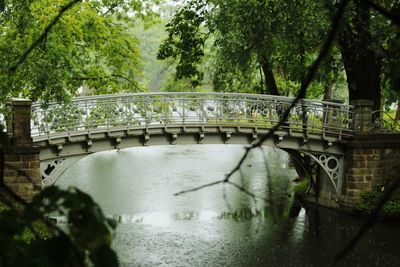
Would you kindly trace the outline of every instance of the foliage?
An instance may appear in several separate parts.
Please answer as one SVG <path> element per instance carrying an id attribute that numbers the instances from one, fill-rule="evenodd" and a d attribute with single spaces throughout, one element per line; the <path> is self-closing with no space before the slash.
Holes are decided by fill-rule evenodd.
<path id="1" fill-rule="evenodd" d="M 157 92 L 161 91 L 174 92 L 181 91 L 179 92 L 192 91 L 205 91 L 207 86 L 206 85 L 202 86 L 193 87 L 191 80 L 187 78 L 183 79 L 175 79 L 175 70 L 177 63 L 173 60 L 157 60 L 157 54 L 160 43 L 164 39 L 168 37 L 164 27 L 166 22 L 161 12 L 159 20 L 154 20 L 153 24 L 148 27 L 143 23 L 138 22 L 133 30 L 138 38 L 140 43 L 141 53 L 141 62 L 143 62 L 143 79 L 140 79 L 140 83 L 144 88 L 148 88 L 150 91 Z M 207 81 L 209 75 L 205 74 L 205 80 Z M 207 57 L 205 57 L 205 62 L 207 62 Z"/>
<path id="2" fill-rule="evenodd" d="M 206 52 L 204 48 L 207 38 L 214 41 L 211 65 L 214 90 L 238 92 L 242 91 L 286 95 L 296 94 L 307 68 L 316 56 L 326 37 L 326 33 L 333 16 L 336 12 L 338 1 L 315 1 L 297 0 L 293 1 L 271 0 L 266 1 L 256 0 L 243 1 L 237 0 L 189 0 L 184 3 L 167 26 L 168 37 L 161 46 L 159 52 L 159 59 L 171 58 L 178 60 L 177 71 L 177 79 L 190 78 L 197 86 L 201 81 Z M 380 97 L 382 88 L 388 104 L 399 98 L 399 36 L 399 26 L 362 0 L 349 1 L 339 36 L 330 53 L 318 70 L 318 74 L 309 88 L 305 97 L 330 99 L 334 98 L 365 99 L 374 100 L 376 110 L 381 107 Z M 392 14 L 397 14 L 400 9 L 400 0 L 381 0 L 374 2 Z M 348 93 L 343 92 L 347 84 Z"/>
<path id="3" fill-rule="evenodd" d="M 171 22 L 166 25 L 167 30 L 169 34 L 166 42 L 161 45 L 158 55 L 158 59 L 165 59 L 170 57 L 174 59 L 179 58 L 179 62 L 176 68 L 176 75 L 177 79 L 190 78 L 193 86 L 199 85 L 204 76 L 204 74 L 197 66 L 201 61 L 204 55 L 203 48 L 207 39 L 202 29 L 202 25 L 204 21 L 205 8 L 206 6 L 204 3 L 195 1 L 190 1 L 189 5 L 185 8 L 178 10 Z"/>
<path id="4" fill-rule="evenodd" d="M 100 208 L 88 195 L 76 189 L 62 190 L 55 187 L 50 187 L 43 190 L 41 194 L 35 197 L 31 203 L 21 208 L 10 207 L 2 209 L 0 213 L 0 230 L 1 234 L 0 243 L 0 266 L 118 266 L 116 254 L 110 247 L 112 236 L 112 231 L 115 227 L 114 223 L 107 221 Z M 62 229 L 51 222 L 48 218 L 49 214 L 57 214 L 67 217 L 68 223 Z"/>
<path id="5" fill-rule="evenodd" d="M 0 14 L 0 59 L 2 63 L 0 67 L 0 103 L 11 96 L 24 96 L 36 100 L 41 99 L 48 100 L 52 99 L 64 100 L 76 94 L 77 90 L 80 86 L 87 86 L 95 93 L 111 93 L 121 91 L 135 91 L 139 90 L 136 79 L 140 76 L 141 72 L 138 43 L 134 35 L 129 30 L 136 18 L 151 16 L 151 5 L 154 1 L 125 0 L 107 1 L 94 0 L 86 1 L 80 1 L 65 12 L 36 48 L 32 50 L 27 59 L 14 70 L 15 63 L 20 60 L 22 55 L 30 48 L 56 16 L 70 0 L 4 0 Z"/>
<path id="6" fill-rule="evenodd" d="M 309 181 L 308 179 L 304 179 L 298 183 L 294 188 L 294 195 L 296 199 L 305 199 L 307 191 L 309 187 Z"/>
<path id="7" fill-rule="evenodd" d="M 356 210 L 362 213 L 367 214 L 371 214 L 377 207 L 378 203 L 380 203 L 385 193 L 385 188 L 384 184 L 379 186 L 376 186 L 370 190 L 363 193 L 361 199 L 356 206 Z M 400 218 L 400 191 L 398 190 L 393 193 L 389 199 L 384 205 L 381 211 L 384 216 L 391 217 Z"/>
<path id="8" fill-rule="evenodd" d="M 324 39 L 329 17 L 323 5 L 318 2 L 300 0 L 292 1 L 266 1 L 252 0 L 248 1 L 206 0 L 190 0 L 178 11 L 173 19 L 167 25 L 168 37 L 161 46 L 159 52 L 159 59 L 172 58 L 179 59 L 177 70 L 177 78 L 195 78 L 197 85 L 202 79 L 202 63 L 204 59 L 206 39 L 211 37 L 214 43 L 212 64 L 214 89 L 218 91 L 248 92 L 273 93 L 274 86 L 279 88 L 277 93 L 287 95 L 297 91 L 298 86 L 287 86 L 285 91 L 274 81 L 279 79 L 287 84 L 299 84 L 303 78 L 307 65 L 315 58 L 317 49 Z M 319 72 L 322 78 L 330 77 L 329 84 L 336 84 L 336 77 L 343 76 L 342 72 L 333 70 L 340 69 L 340 61 L 332 60 L 326 62 L 324 68 Z M 315 89 L 321 91 L 321 86 L 316 86 Z M 338 51 L 331 57 L 336 59 Z"/>
<path id="9" fill-rule="evenodd" d="M 371 25 L 370 30 L 375 40 L 371 44 L 373 49 L 377 52 L 377 57 L 382 66 L 381 71 L 382 80 L 381 84 L 385 98 L 385 102 L 387 106 L 399 99 L 400 99 L 400 71 L 398 67 L 400 63 L 400 33 L 399 26 L 389 21 L 384 17 L 375 12 L 371 12 L 370 16 L 371 18 Z M 399 14 L 400 10 L 400 0 L 385 1 L 381 0 L 379 1 L 374 1 L 378 3 L 384 8 L 395 14 Z"/>

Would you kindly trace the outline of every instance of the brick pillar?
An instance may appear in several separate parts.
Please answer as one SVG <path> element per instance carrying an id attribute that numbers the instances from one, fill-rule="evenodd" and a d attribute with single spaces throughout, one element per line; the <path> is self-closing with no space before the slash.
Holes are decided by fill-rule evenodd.
<path id="1" fill-rule="evenodd" d="M 12 99 L 8 104 L 10 111 L 9 117 L 7 120 L 7 132 L 10 138 L 10 145 L 4 148 L 3 175 L 3 184 L 20 197 L 26 201 L 32 200 L 33 196 L 39 192 L 40 192 L 41 186 L 40 162 L 39 155 L 40 150 L 38 147 L 34 147 L 30 133 L 31 133 L 30 123 L 31 119 L 31 107 L 32 101 L 24 99 Z"/>
<path id="2" fill-rule="evenodd" d="M 12 146 L 16 147 L 27 146 L 32 146 L 33 144 L 31 136 L 31 110 L 32 100 L 13 98 L 8 104 L 8 106 L 11 111 L 10 117 L 7 122 L 7 132 L 11 138 L 10 142 Z"/>
<path id="3" fill-rule="evenodd" d="M 369 132 L 371 128 L 372 114 L 374 103 L 373 101 L 369 100 L 355 100 L 350 103 L 355 106 L 355 112 L 353 121 L 354 123 L 354 129 L 356 134 L 359 133 L 364 133 Z"/>
<path id="4" fill-rule="evenodd" d="M 360 200 L 362 193 L 372 188 L 377 185 L 384 185 L 396 181 L 400 172 L 400 134 L 388 134 L 376 133 L 366 134 L 359 134 L 356 139 L 347 143 L 346 156 L 346 170 L 343 194 L 343 201 L 345 205 L 354 206 Z"/>

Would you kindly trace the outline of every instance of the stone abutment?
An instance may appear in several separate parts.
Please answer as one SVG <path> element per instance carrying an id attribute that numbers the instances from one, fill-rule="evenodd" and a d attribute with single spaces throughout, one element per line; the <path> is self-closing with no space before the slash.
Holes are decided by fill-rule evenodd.
<path id="1" fill-rule="evenodd" d="M 9 104 L 10 115 L 7 119 L 7 134 L 9 138 L 9 142 L 2 149 L 2 185 L 8 190 L 23 200 L 29 202 L 41 189 L 40 159 L 39 157 L 40 149 L 34 146 L 31 136 L 31 101 L 23 99 L 12 99 Z"/>

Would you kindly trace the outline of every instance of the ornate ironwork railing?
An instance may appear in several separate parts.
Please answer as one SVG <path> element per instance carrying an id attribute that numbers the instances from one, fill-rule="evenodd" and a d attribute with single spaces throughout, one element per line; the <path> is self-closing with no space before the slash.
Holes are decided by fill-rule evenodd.
<path id="1" fill-rule="evenodd" d="M 370 132 L 385 133 L 399 133 L 400 131 L 400 122 L 394 119 L 391 115 L 386 112 L 377 110 L 379 111 L 373 111 L 372 114 L 372 118 L 376 118 L 371 122 Z"/>
<path id="2" fill-rule="evenodd" d="M 282 115 L 292 102 L 294 98 L 263 95 L 224 93 L 148 93 L 144 94 L 122 94 L 75 98 L 69 103 L 64 104 L 52 103 L 45 105 L 41 103 L 34 103 L 32 107 L 32 136 L 34 137 L 54 134 L 60 132 L 72 132 L 103 128 L 131 128 L 140 127 L 196 124 L 201 125 L 216 125 L 255 126 L 259 128 L 271 128 L 279 121 Z M 291 111 L 288 119 L 281 128 L 285 130 L 312 133 L 342 137 L 349 137 L 353 136 L 352 120 L 353 116 L 353 106 L 314 100 L 301 100 Z"/>

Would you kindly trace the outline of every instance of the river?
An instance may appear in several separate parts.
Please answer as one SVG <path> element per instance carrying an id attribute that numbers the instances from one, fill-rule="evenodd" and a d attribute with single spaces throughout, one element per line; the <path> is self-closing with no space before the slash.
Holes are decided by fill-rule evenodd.
<path id="1" fill-rule="evenodd" d="M 242 185 L 251 192 L 263 198 L 257 200 L 229 185 L 220 184 L 174 197 L 174 193 L 222 179 L 237 163 L 245 148 L 237 145 L 195 145 L 191 146 L 172 146 L 144 147 L 94 154 L 83 159 L 65 173 L 56 183 L 61 187 L 75 186 L 88 193 L 100 204 L 105 214 L 119 216 L 121 223 L 117 229 L 113 247 L 117 252 L 121 266 L 341 266 L 400 266 L 400 225 L 392 223 L 378 223 L 367 232 L 346 257 L 337 263 L 333 263 L 333 258 L 363 224 L 363 219 L 353 217 L 322 208 L 300 208 L 293 204 L 293 179 L 296 175 L 295 171 L 288 167 L 287 153 L 269 148 L 258 149 L 252 152 L 241 168 L 241 173 L 233 177 L 233 181 Z"/>

